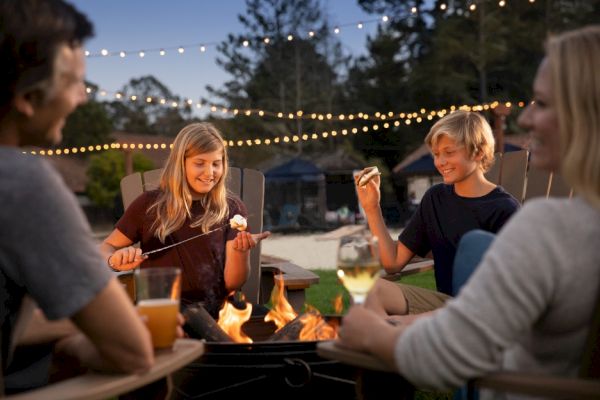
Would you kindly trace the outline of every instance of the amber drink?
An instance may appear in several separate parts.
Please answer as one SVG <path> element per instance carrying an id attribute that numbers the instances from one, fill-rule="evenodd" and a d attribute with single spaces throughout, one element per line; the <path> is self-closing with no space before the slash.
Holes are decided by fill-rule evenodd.
<path id="1" fill-rule="evenodd" d="M 176 338 L 177 321 L 180 299 L 181 275 L 180 269 L 172 267 L 160 267 L 156 268 L 150 268 L 140 269 L 136 271 L 137 306 L 138 312 L 143 318 L 151 334 L 153 345 L 157 349 L 171 348 Z"/>

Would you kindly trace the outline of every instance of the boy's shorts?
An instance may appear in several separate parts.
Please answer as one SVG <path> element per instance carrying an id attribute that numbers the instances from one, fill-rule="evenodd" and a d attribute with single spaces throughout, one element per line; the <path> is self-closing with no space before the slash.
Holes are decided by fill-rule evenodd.
<path id="1" fill-rule="evenodd" d="M 402 290 L 405 298 L 407 302 L 408 314 L 417 314 L 429 311 L 432 311 L 445 305 L 445 302 L 452 298 L 451 296 L 435 291 L 410 285 L 398 283 L 398 285 Z"/>

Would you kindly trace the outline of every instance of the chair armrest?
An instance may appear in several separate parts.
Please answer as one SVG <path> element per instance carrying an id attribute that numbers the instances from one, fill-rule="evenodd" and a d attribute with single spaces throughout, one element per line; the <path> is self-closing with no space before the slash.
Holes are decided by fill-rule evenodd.
<path id="1" fill-rule="evenodd" d="M 489 389 L 504 392 L 518 393 L 533 396 L 542 396 L 547 398 L 576 399 L 600 399 L 600 380 L 561 377 L 544 375 L 538 375 L 519 372 L 499 372 L 480 378 L 474 380 L 473 383 L 476 387 Z"/>
<path id="2" fill-rule="evenodd" d="M 413 262 L 406 265 L 401 271 L 394 273 L 385 273 L 382 277 L 387 280 L 393 281 L 400 280 L 402 277 L 419 273 L 431 270 L 433 270 L 434 266 L 434 260 L 427 259 L 417 262 Z"/>
<path id="3" fill-rule="evenodd" d="M 261 264 L 261 271 L 273 272 L 273 277 L 276 282 L 282 282 L 287 289 L 294 290 L 307 288 L 314 284 L 318 284 L 320 277 L 311 271 L 290 262 L 279 262 L 277 263 Z"/>
<path id="4" fill-rule="evenodd" d="M 36 400 L 40 399 L 49 400 L 100 400 L 110 398 L 139 388 L 171 374 L 198 358 L 204 353 L 204 341 L 190 339 L 178 339 L 175 343 L 172 351 L 160 351 L 155 354 L 155 364 L 150 370 L 142 374 L 109 374 L 90 372 L 37 389 L 3 398 L 9 400 Z"/>

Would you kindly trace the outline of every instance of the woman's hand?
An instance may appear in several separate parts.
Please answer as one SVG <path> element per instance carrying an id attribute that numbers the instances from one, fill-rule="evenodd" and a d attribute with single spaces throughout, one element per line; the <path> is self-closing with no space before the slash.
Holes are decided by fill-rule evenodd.
<path id="1" fill-rule="evenodd" d="M 110 267 L 115 270 L 122 271 L 127 271 L 132 270 L 139 266 L 143 261 L 147 259 L 147 256 L 142 256 L 142 250 L 139 248 L 135 248 L 131 246 L 128 246 L 117 250 L 108 258 L 108 262 Z"/>
<path id="2" fill-rule="evenodd" d="M 233 248 L 238 251 L 245 252 L 253 248 L 262 240 L 266 238 L 271 234 L 269 230 L 261 233 L 256 234 L 252 234 L 246 231 L 240 231 L 237 235 L 233 242 Z"/>
<path id="3" fill-rule="evenodd" d="M 394 324 L 387 321 L 379 315 L 359 305 L 356 305 L 351 307 L 348 313 L 344 317 L 338 333 L 338 339 L 336 345 L 358 351 L 372 354 L 381 360 L 394 370 L 398 368 L 395 362 L 395 346 L 398 339 L 406 327 L 400 318 L 394 320 Z"/>

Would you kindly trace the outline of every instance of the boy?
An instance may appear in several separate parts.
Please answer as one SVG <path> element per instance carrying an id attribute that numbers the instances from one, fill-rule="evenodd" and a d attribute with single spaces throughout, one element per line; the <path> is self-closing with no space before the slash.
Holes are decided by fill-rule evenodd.
<path id="1" fill-rule="evenodd" d="M 485 119 L 477 112 L 457 111 L 446 116 L 435 123 L 426 137 L 425 142 L 432 152 L 435 166 L 443 177 L 443 183 L 434 186 L 427 191 L 416 211 L 396 242 L 390 236 L 385 225 L 379 204 L 380 196 L 379 188 L 380 178 L 376 177 L 363 186 L 357 186 L 358 198 L 365 211 L 371 233 L 379 238 L 379 248 L 382 266 L 389 273 L 400 272 L 414 255 L 424 256 L 431 251 L 435 262 L 435 275 L 437 292 L 379 279 L 368 295 L 365 306 L 385 315 L 398 315 L 422 313 L 441 307 L 450 296 L 452 288 L 452 265 L 459 240 L 468 230 L 479 229 L 496 233 L 519 207 L 518 201 L 500 187 L 488 181 L 484 175 L 493 163 L 494 140 L 491 128 Z"/>

